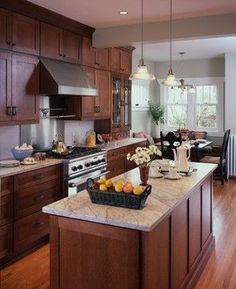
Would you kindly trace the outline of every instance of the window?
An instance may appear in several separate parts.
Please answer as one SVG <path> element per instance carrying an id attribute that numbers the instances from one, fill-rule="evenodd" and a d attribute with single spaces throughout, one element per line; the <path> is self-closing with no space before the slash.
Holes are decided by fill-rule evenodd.
<path id="1" fill-rule="evenodd" d="M 223 123 L 224 121 L 223 114 L 224 110 L 223 91 L 223 87 L 224 79 L 220 78 L 203 78 L 199 79 L 186 79 L 186 83 L 192 83 L 195 87 L 195 93 L 191 94 L 184 90 L 182 93 L 179 89 L 161 86 L 161 102 L 165 107 L 165 116 L 166 122 L 164 126 L 164 130 L 169 131 L 182 127 L 186 127 L 191 130 L 204 130 L 210 132 L 213 136 L 223 132 L 224 127 Z"/>
<path id="2" fill-rule="evenodd" d="M 133 111 L 138 110 L 148 110 L 149 108 L 149 107 L 148 103 L 150 99 L 150 81 L 134 80 L 132 82 L 132 109 Z"/>

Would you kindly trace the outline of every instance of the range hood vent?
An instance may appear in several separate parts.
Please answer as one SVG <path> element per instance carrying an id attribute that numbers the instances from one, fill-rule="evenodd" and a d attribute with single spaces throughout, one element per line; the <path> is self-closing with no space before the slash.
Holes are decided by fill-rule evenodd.
<path id="1" fill-rule="evenodd" d="M 40 61 L 40 94 L 49 96 L 56 95 L 84 96 L 94 96 L 99 95 L 96 88 L 87 75 L 85 70 L 79 65 L 41 58 Z"/>

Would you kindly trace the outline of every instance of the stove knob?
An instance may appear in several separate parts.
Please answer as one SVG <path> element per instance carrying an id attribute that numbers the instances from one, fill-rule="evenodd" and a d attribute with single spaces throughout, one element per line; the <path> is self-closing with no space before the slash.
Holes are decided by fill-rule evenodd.
<path id="1" fill-rule="evenodd" d="M 76 168 L 80 170 L 83 169 L 83 165 L 80 165 Z"/>
<path id="2" fill-rule="evenodd" d="M 90 165 L 96 165 L 96 162 L 94 161 L 90 163 L 92 164 Z"/>
<path id="3" fill-rule="evenodd" d="M 100 158 L 97 162 L 98 164 L 102 162 L 102 160 Z"/>
<path id="4" fill-rule="evenodd" d="M 105 162 L 105 158 L 104 158 L 100 161 Z"/>
<path id="5" fill-rule="evenodd" d="M 90 163 L 86 163 L 85 166 L 88 167 L 92 164 Z"/>
<path id="6" fill-rule="evenodd" d="M 74 165 L 71 169 L 73 170 L 71 171 L 77 171 L 77 167 L 75 166 Z"/>

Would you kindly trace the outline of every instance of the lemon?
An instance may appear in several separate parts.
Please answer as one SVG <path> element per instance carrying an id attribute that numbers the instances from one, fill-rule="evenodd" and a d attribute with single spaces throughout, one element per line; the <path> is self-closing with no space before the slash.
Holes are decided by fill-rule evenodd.
<path id="1" fill-rule="evenodd" d="M 111 179 L 108 179 L 108 181 L 107 179 L 105 183 L 106 187 L 110 187 L 113 186 L 113 183 Z"/>
<path id="2" fill-rule="evenodd" d="M 122 192 L 123 190 L 123 184 L 119 183 L 116 183 L 115 187 L 115 191 L 118 192 Z"/>
<path id="3" fill-rule="evenodd" d="M 106 180 L 107 179 L 102 178 L 97 181 L 99 184 L 105 184 Z"/>
<path id="4" fill-rule="evenodd" d="M 116 183 L 116 185 L 120 185 L 123 186 L 123 181 L 122 180 L 118 180 Z"/>
<path id="5" fill-rule="evenodd" d="M 133 193 L 136 195 L 141 195 L 143 192 L 142 188 L 139 186 L 137 186 L 133 188 Z"/>
<path id="6" fill-rule="evenodd" d="M 102 191 L 106 191 L 107 189 L 106 185 L 104 184 L 100 184 L 99 189 Z"/>

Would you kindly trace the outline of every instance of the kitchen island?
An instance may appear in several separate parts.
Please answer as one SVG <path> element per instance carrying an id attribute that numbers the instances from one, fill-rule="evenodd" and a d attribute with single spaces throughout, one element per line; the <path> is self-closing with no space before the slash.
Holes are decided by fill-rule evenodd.
<path id="1" fill-rule="evenodd" d="M 44 212 L 50 214 L 50 229 L 51 289 L 147 289 L 162 289 L 193 288 L 214 246 L 214 239 L 212 229 L 212 174 L 216 166 L 211 164 L 192 163 L 197 170 L 190 176 L 185 176 L 179 180 L 155 179 L 149 177 L 149 182 L 152 186 L 152 192 L 142 210 L 134 210 L 100 205 L 92 204 L 86 191 L 54 203 L 43 208 Z M 115 178 L 132 181 L 134 183 L 139 183 L 139 173 L 137 168 Z"/>

